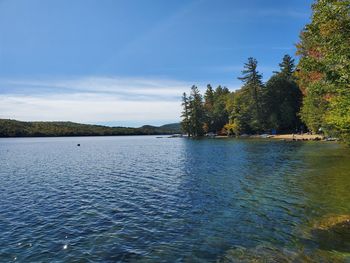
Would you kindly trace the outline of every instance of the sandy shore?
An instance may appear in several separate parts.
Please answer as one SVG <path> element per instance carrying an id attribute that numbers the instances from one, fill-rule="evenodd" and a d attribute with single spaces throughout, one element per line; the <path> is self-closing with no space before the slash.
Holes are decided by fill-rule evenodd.
<path id="1" fill-rule="evenodd" d="M 272 135 L 268 137 L 271 138 L 276 139 L 295 140 L 323 140 L 323 136 L 319 135 L 315 135 L 303 134 L 304 135 L 296 134 L 284 134 L 282 135 Z"/>
<path id="2" fill-rule="evenodd" d="M 266 138 L 271 139 L 290 140 L 295 140 L 299 141 L 306 140 L 324 140 L 324 138 L 322 135 L 318 135 L 302 134 L 304 135 L 298 134 L 283 134 L 279 135 L 266 135 L 268 136 L 260 135 L 256 135 L 242 136 L 242 138 Z M 230 138 L 227 136 L 218 136 L 214 137 L 219 139 L 222 138 Z"/>

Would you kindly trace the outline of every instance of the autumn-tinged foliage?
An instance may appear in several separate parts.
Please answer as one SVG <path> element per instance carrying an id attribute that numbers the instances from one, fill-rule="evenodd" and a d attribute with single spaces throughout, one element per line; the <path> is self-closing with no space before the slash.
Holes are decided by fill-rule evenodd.
<path id="1" fill-rule="evenodd" d="M 316 132 L 321 129 L 327 134 L 335 136 L 339 136 L 346 140 L 350 140 L 350 1 L 346 0 L 317 0 L 313 6 L 313 11 L 312 20 L 301 33 L 300 42 L 297 46 L 300 59 L 297 75 L 298 82 L 305 96 L 303 100 L 303 105 L 301 113 L 302 119 L 310 129 Z"/>

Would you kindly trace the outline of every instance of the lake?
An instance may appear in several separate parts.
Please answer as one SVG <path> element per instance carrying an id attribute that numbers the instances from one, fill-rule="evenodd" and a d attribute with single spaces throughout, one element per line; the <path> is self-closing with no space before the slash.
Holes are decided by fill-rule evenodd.
<path id="1" fill-rule="evenodd" d="M 344 146 L 336 143 L 304 142 L 288 142 L 268 140 L 238 139 L 212 139 L 194 140 L 183 138 L 157 138 L 152 136 L 120 137 L 17 138 L 0 139 L 0 262 L 16 261 L 21 262 L 237 262 L 263 256 L 274 262 L 285 262 L 297 258 L 330 261 L 334 257 L 349 261 L 349 251 L 343 247 L 329 247 L 310 233 L 310 229 L 320 218 L 330 215 L 350 214 L 350 150 Z"/>

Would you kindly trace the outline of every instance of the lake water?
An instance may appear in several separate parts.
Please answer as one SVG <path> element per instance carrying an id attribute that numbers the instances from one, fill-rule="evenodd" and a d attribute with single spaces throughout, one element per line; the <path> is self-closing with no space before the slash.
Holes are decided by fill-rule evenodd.
<path id="1" fill-rule="evenodd" d="M 328 215 L 350 214 L 350 150 L 344 146 L 334 143 L 223 139 L 192 140 L 183 138 L 158 138 L 151 136 L 129 137 L 24 138 L 0 139 L 0 262 L 227 262 L 238 262 L 255 254 L 265 254 L 278 262 L 296 257 L 329 260 L 335 255 L 346 260 L 347 251 L 323 245 L 308 232 L 316 220 Z"/>

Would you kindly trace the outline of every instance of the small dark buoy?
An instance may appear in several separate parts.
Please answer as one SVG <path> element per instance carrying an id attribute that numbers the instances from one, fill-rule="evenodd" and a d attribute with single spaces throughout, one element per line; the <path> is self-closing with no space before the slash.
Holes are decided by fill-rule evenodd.
<path id="1" fill-rule="evenodd" d="M 77 146 L 80 146 L 80 144 L 77 144 Z"/>

